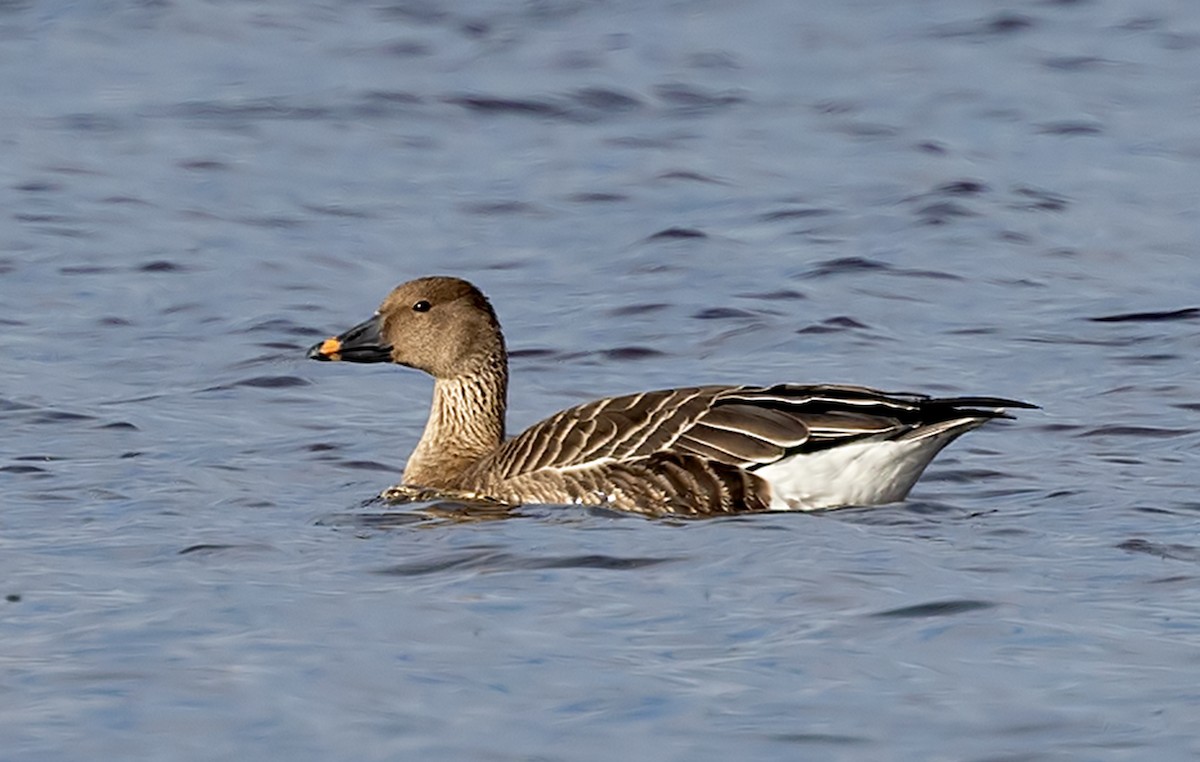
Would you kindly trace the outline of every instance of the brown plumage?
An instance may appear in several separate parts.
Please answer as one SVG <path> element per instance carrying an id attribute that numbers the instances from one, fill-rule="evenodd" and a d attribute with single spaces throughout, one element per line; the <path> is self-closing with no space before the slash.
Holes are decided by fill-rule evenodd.
<path id="1" fill-rule="evenodd" d="M 606 506 L 648 514 L 697 516 L 749 511 L 824 508 L 902 499 L 933 456 L 957 436 L 1003 414 L 1002 407 L 1033 407 L 1026 403 L 989 397 L 938 399 L 912 394 L 890 394 L 862 387 L 828 385 L 710 386 L 663 390 L 603 399 L 562 410 L 506 442 L 504 426 L 508 375 L 505 344 L 494 310 L 480 291 L 468 282 L 447 276 L 413 280 L 394 289 L 371 319 L 308 350 L 311 359 L 395 363 L 423 370 L 435 378 L 433 404 L 425 430 L 403 473 L 403 485 L 508 503 L 570 503 Z"/>

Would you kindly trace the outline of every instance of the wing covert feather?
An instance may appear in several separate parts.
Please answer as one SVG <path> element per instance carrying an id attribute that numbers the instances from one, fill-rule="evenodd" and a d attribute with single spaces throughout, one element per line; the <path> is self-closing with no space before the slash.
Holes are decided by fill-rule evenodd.
<path id="1" fill-rule="evenodd" d="M 648 392 L 601 400 L 566 409 L 536 424 L 501 446 L 486 462 L 486 467 L 493 476 L 508 478 L 541 470 L 577 468 L 592 463 L 643 457 L 670 447 L 683 431 L 708 410 L 717 394 L 732 387 L 712 386 Z"/>

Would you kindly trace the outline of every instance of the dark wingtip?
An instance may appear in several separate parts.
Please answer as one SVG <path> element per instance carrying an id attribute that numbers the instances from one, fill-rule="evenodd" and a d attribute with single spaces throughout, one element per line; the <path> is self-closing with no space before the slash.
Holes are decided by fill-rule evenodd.
<path id="1" fill-rule="evenodd" d="M 932 400 L 939 404 L 948 404 L 955 407 L 1009 408 L 1034 409 L 1041 409 L 1039 405 L 1023 401 L 1003 398 L 987 397 L 955 397 Z"/>

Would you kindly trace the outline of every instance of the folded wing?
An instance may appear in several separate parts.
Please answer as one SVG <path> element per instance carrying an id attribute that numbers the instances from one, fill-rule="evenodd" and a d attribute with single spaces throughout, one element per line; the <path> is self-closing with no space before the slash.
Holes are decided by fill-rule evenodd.
<path id="1" fill-rule="evenodd" d="M 942 424 L 969 418 L 987 419 L 1004 416 L 1004 407 L 1032 407 L 1019 401 L 985 397 L 932 398 L 919 394 L 889 393 L 858 386 L 784 384 L 768 387 L 740 386 L 710 386 L 648 392 L 600 400 L 564 410 L 507 441 L 484 465 L 494 477 L 509 478 L 541 471 L 581 470 L 614 463 L 628 463 L 666 452 L 683 457 L 691 464 L 703 461 L 752 471 L 798 453 L 813 452 L 861 440 L 915 438 L 944 428 Z M 650 465 L 670 468 L 670 459 L 656 458 Z"/>

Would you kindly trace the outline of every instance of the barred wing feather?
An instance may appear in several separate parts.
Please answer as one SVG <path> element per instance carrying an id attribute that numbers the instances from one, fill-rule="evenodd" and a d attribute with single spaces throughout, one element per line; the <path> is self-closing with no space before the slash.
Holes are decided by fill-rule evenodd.
<path id="1" fill-rule="evenodd" d="M 711 386 L 656 391 L 604 399 L 563 410 L 507 442 L 486 462 L 492 474 L 503 479 L 544 470 L 575 470 L 606 463 L 630 461 L 667 451 L 697 459 L 754 470 L 794 454 L 812 452 L 857 441 L 914 436 L 927 427 L 940 428 L 939 423 L 966 418 L 986 419 L 1003 416 L 1002 407 L 1026 407 L 1025 403 L 996 398 L 974 397 L 936 399 L 916 394 L 894 394 L 856 386 L 786 384 L 767 387 L 743 386 Z"/>
<path id="2" fill-rule="evenodd" d="M 566 409 L 536 424 L 504 444 L 480 465 L 495 477 L 509 478 L 538 471 L 581 468 L 596 464 L 628 460 L 667 450 L 679 435 L 710 409 L 713 399 L 727 387 L 713 386 L 656 391 L 603 399 Z"/>

